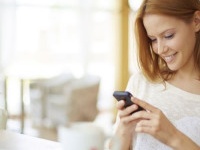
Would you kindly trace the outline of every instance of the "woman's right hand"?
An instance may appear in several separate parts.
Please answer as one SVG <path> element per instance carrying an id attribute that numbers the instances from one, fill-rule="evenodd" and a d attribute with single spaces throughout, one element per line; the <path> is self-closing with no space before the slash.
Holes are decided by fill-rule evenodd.
<path id="1" fill-rule="evenodd" d="M 138 108 L 138 106 L 134 104 L 126 108 L 124 108 L 125 103 L 124 100 L 121 100 L 117 102 L 116 107 L 118 110 L 118 116 L 120 120 L 115 133 L 120 139 L 122 148 L 123 150 L 128 149 L 130 149 L 130 147 L 132 144 L 132 139 L 134 135 L 135 131 L 136 123 L 139 121 L 137 120 L 132 121 L 131 116 L 132 112 L 136 111 Z"/>

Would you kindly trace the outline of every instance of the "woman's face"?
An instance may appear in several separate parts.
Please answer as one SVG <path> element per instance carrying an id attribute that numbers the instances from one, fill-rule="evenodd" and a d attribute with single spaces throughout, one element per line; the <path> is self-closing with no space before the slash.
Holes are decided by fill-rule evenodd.
<path id="1" fill-rule="evenodd" d="M 146 29 L 149 38 L 151 39 L 152 43 L 153 51 L 161 57 L 167 64 L 169 68 L 170 69 L 176 71 L 174 70 L 187 69 L 193 67 L 194 67 L 194 62 L 193 53 L 196 40 L 195 35 L 196 31 L 195 26 L 193 22 L 189 23 L 185 23 L 185 22 L 176 18 L 168 16 L 155 14 L 149 14 L 144 16 L 143 20 L 144 26 Z"/>

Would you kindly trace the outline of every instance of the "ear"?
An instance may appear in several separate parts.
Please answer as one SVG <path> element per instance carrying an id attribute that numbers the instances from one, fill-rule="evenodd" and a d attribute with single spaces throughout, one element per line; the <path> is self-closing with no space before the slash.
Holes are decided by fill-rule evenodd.
<path id="1" fill-rule="evenodd" d="M 196 32 L 200 31 L 200 11 L 196 11 L 194 14 L 194 20 L 195 30 Z"/>

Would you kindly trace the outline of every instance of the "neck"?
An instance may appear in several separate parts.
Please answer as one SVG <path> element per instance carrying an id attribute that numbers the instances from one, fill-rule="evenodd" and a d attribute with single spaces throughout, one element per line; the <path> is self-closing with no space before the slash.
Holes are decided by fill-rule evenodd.
<path id="1" fill-rule="evenodd" d="M 186 79 L 187 81 L 194 80 L 199 80 L 200 75 L 199 71 L 194 68 L 193 69 L 181 70 L 177 71 L 174 77 L 172 78 L 176 79 L 177 78 L 185 81 Z"/>
<path id="2" fill-rule="evenodd" d="M 183 90 L 191 93 L 200 95 L 200 89 L 199 91 L 200 87 L 200 75 L 199 71 L 198 71 L 194 69 L 192 71 L 191 69 L 186 71 L 181 70 L 177 71 L 177 72 L 168 82 L 177 87 Z"/>

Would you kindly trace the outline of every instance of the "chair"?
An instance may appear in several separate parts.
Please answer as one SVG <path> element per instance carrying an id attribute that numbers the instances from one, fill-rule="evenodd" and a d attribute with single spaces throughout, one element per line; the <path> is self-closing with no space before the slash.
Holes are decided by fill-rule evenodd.
<path id="1" fill-rule="evenodd" d="M 1 108 L 0 109 L 0 129 L 6 129 L 7 118 L 7 114 L 6 110 L 5 110 Z"/>
<path id="2" fill-rule="evenodd" d="M 49 94 L 61 94 L 65 86 L 66 86 L 71 82 L 74 77 L 71 73 L 63 73 L 59 75 L 49 79 L 43 80 L 37 80 L 33 81 L 30 85 L 30 107 L 31 111 L 30 112 L 32 119 L 33 124 L 37 125 L 38 124 L 40 125 L 42 122 L 46 117 L 47 110 L 48 100 L 47 98 Z"/>
<path id="3" fill-rule="evenodd" d="M 55 126 L 62 124 L 66 124 L 70 122 L 81 121 L 93 121 L 96 117 L 98 113 L 97 103 L 98 101 L 98 95 L 100 83 L 100 79 L 98 76 L 90 75 L 86 75 L 80 79 L 76 79 L 69 84 L 68 86 L 63 89 L 63 91 L 62 95 L 54 94 L 48 95 L 49 106 L 48 111 L 49 109 L 47 117 L 53 124 Z"/>

